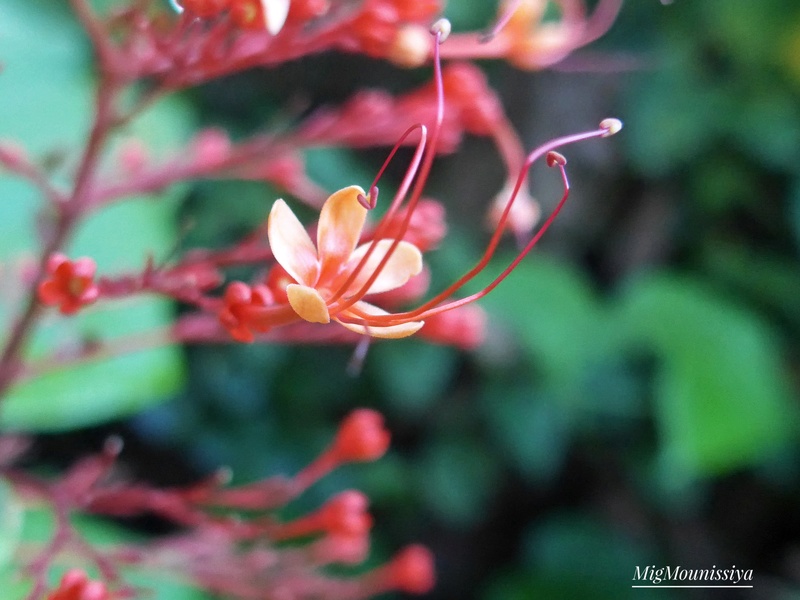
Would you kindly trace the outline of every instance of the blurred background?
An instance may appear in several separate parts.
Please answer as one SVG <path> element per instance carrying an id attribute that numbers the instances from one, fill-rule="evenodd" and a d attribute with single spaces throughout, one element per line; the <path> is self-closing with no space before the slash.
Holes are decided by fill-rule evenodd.
<path id="1" fill-rule="evenodd" d="M 394 436 L 391 452 L 379 462 L 342 469 L 313 488 L 300 502 L 314 507 L 335 491 L 356 486 L 371 498 L 375 522 L 374 563 L 413 540 L 429 545 L 436 555 L 440 583 L 430 598 L 480 600 L 642 598 L 650 594 L 630 588 L 637 565 L 753 569 L 753 591 L 658 590 L 662 598 L 800 598 L 800 460 L 797 422 L 800 355 L 800 6 L 795 0 L 628 1 L 609 35 L 548 72 L 526 73 L 496 62 L 482 65 L 529 149 L 556 135 L 593 128 L 603 117 L 616 116 L 626 123 L 621 135 L 566 149 L 573 192 L 566 209 L 530 257 L 482 303 L 490 315 L 488 338 L 479 350 L 464 352 L 411 339 L 372 345 L 360 376 L 347 375 L 353 348 L 226 345 L 185 349 L 185 379 L 175 394 L 151 393 L 153 407 L 106 426 L 38 436 L 37 459 L 59 465 L 96 448 L 111 431 L 127 439 L 124 461 L 131 473 L 158 484 L 186 483 L 224 464 L 232 468 L 236 483 L 299 470 L 325 446 L 342 416 L 357 406 L 377 407 Z M 341 102 L 362 86 L 404 90 L 428 79 L 429 70 L 406 71 L 358 57 L 326 54 L 270 71 L 246 72 L 195 90 L 183 98 L 197 124 L 223 127 L 239 138 L 266 125 L 296 97 L 313 104 Z M 485 209 L 504 182 L 501 163 L 487 140 L 468 137 L 457 153 L 438 159 L 427 192 L 448 206 L 449 235 L 429 256 L 438 289 L 474 264 L 488 238 Z M 277 193 L 257 183 L 207 181 L 180 190 L 180 219 L 193 222 L 185 246 L 225 246 L 261 223 Z M 309 176 L 329 189 L 371 181 L 386 151 L 316 150 L 308 155 Z M 450 0 L 446 13 L 457 30 L 481 29 L 494 18 L 495 4 L 484 0 Z M 561 196 L 558 177 L 542 168 L 533 170 L 532 191 L 547 211 Z M 509 239 L 501 252 L 507 260 L 515 250 Z"/>

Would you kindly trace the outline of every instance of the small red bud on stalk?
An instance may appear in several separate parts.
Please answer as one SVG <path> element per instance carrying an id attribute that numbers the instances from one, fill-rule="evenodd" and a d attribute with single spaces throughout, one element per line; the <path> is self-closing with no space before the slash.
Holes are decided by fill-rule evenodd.
<path id="1" fill-rule="evenodd" d="M 315 512 L 290 522 L 279 524 L 273 527 L 269 534 L 272 539 L 278 541 L 289 540 L 320 533 L 324 533 L 334 536 L 354 536 L 366 534 L 372 526 L 372 519 L 367 510 L 370 501 L 364 494 L 355 490 L 347 490 L 335 496 Z"/>
<path id="2" fill-rule="evenodd" d="M 350 462 L 364 462 L 376 460 L 385 454 L 389 446 L 391 434 L 385 429 L 383 416 L 375 410 L 369 409 L 356 409 L 346 417 L 340 426 L 333 443 L 314 461 L 295 477 L 294 481 L 300 490 L 305 489 L 330 471 L 343 464 Z"/>

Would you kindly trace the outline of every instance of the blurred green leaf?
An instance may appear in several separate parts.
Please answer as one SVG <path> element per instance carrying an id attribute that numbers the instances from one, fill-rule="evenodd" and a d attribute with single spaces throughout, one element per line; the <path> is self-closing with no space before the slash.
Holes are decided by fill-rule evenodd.
<path id="1" fill-rule="evenodd" d="M 482 411 L 485 415 L 492 435 L 498 446 L 503 452 L 524 475 L 534 480 L 547 480 L 556 475 L 563 464 L 570 436 L 568 416 L 563 408 L 536 395 L 536 389 L 527 382 L 513 383 L 496 381 L 487 385 L 482 394 Z"/>
<path id="2" fill-rule="evenodd" d="M 622 535 L 613 527 L 581 515 L 564 514 L 550 517 L 527 532 L 523 544 L 524 571 L 498 578 L 483 597 L 487 600 L 499 600 L 537 598 L 556 600 L 578 598 L 611 599 L 640 597 L 641 592 L 631 589 L 631 578 L 637 565 L 652 564 L 652 552 L 649 548 Z"/>
<path id="3" fill-rule="evenodd" d="M 173 575 L 166 572 L 155 573 L 138 571 L 133 569 L 125 569 L 123 577 L 126 584 L 138 586 L 152 594 L 154 598 L 176 600 L 208 600 L 210 596 L 190 586 Z M 138 540 L 139 537 L 111 522 L 84 516 L 71 519 L 72 524 L 80 536 L 102 553 L 103 545 L 116 546 Z M 55 532 L 55 518 L 51 510 L 45 507 L 36 507 L 21 511 L 19 520 L 21 533 L 19 537 L 23 541 L 43 548 L 45 544 L 51 540 Z M 19 564 L 14 568 L 5 570 L 0 562 L 0 585 L 3 590 L 4 597 L 9 599 L 24 598 L 32 586 L 32 582 L 23 576 Z M 64 572 L 72 567 L 87 567 L 82 559 L 79 564 L 70 564 L 68 560 L 58 559 L 48 574 L 51 585 L 55 586 Z M 87 568 L 87 573 L 92 577 L 99 577 L 95 569 Z M 5 527 L 6 523 L 1 523 L 3 535 L 8 531 Z"/>
<path id="4" fill-rule="evenodd" d="M 29 153 L 37 154 L 61 147 L 69 169 L 80 159 L 74 148 L 81 148 L 93 106 L 89 51 L 83 35 L 61 5 L 35 0 L 31 2 L 14 0 L 6 3 L 0 25 L 0 52 L 7 67 L 0 79 L 0 112 L 4 115 L 5 135 L 20 141 Z M 50 372 L 13 388 L 4 402 L 0 422 L 4 428 L 19 430 L 56 430 L 96 423 L 135 412 L 173 392 L 182 380 L 182 357 L 175 347 L 164 347 Z M 142 269 L 148 254 L 163 255 L 174 241 L 173 215 L 174 200 L 181 191 L 174 188 L 156 197 L 159 201 L 126 200 L 94 213 L 80 228 L 66 252 L 73 257 L 89 255 L 97 261 L 101 273 L 116 273 L 123 269 Z M 90 308 L 78 317 L 62 318 L 51 311 L 46 324 L 36 332 L 28 356 L 45 357 L 71 342 L 73 350 L 82 343 L 137 334 L 165 326 L 172 321 L 172 307 L 166 302 L 143 297 Z M 0 259 L 13 266 L 35 253 L 38 238 L 34 216 L 42 209 L 34 190 L 7 177 L 0 180 L 0 218 L 9 233 L 0 240 Z M 125 130 L 124 134 L 143 140 L 155 157 L 166 147 L 172 147 L 188 130 L 188 108 L 175 97 L 159 103 Z M 8 268 L 4 276 L 18 280 L 4 285 L 6 291 L 0 299 L 0 324 L 5 331 L 20 308 L 19 274 Z"/>
<path id="5" fill-rule="evenodd" d="M 800 253 L 800 177 L 795 182 L 793 191 L 791 195 L 788 207 L 788 221 L 792 231 L 797 252 Z"/>
<path id="6" fill-rule="evenodd" d="M 483 600 L 528 600 L 539 598 L 550 600 L 573 600 L 577 598 L 596 600 L 636 600 L 642 597 L 641 590 L 632 590 L 629 585 L 619 582 L 612 582 L 602 579 L 595 579 L 562 574 L 550 574 L 517 571 L 495 578 L 480 597 Z M 659 598 L 672 599 L 676 597 L 665 590 L 659 590 Z"/>
<path id="7" fill-rule="evenodd" d="M 656 388 L 656 418 L 661 437 L 661 458 L 664 474 L 678 481 L 724 472 L 758 462 L 787 443 L 796 433 L 796 413 L 791 401 L 779 358 L 780 351 L 769 328 L 755 315 L 706 290 L 694 281 L 663 275 L 638 280 L 628 291 L 620 316 L 620 326 L 646 349 L 655 353 L 659 360 Z"/>
<path id="8" fill-rule="evenodd" d="M 370 350 L 370 355 L 367 361 L 367 372 L 375 379 L 382 396 L 395 406 L 404 411 L 418 414 L 443 394 L 448 385 L 453 381 L 455 373 L 457 354 L 454 349 L 430 344 L 414 340 L 409 340 L 398 343 L 390 343 L 378 344 Z"/>
<path id="9" fill-rule="evenodd" d="M 625 133 L 620 143 L 627 145 L 627 154 L 632 164 L 645 174 L 653 176 L 661 176 L 678 167 L 698 159 L 711 145 L 720 125 L 733 117 L 730 99 L 719 90 L 702 85 L 691 73 L 687 66 L 696 60 L 690 48 L 676 44 L 664 50 L 664 68 L 652 73 L 641 74 L 629 97 Z"/>
<path id="10" fill-rule="evenodd" d="M 760 251 L 745 248 L 737 244 L 708 242 L 702 257 L 705 268 L 715 279 L 723 282 L 748 299 L 769 308 L 800 332 L 800 302 L 797 292 L 800 287 L 800 273 L 795 262 L 779 255 L 773 255 Z"/>
<path id="11" fill-rule="evenodd" d="M 16 498 L 10 485 L 4 481 L 0 479 L 0 533 L 0 573 L 9 568 L 10 562 L 15 553 L 22 529 L 23 517 L 22 507 Z"/>
<path id="12" fill-rule="evenodd" d="M 486 448 L 467 439 L 453 437 L 444 439 L 438 439 L 427 447 L 418 467 L 417 471 L 419 479 L 416 483 L 418 491 L 441 520 L 453 526 L 467 526 L 482 517 L 488 500 L 492 495 L 498 475 L 498 466 L 493 456 L 488 453 Z"/>
<path id="13" fill-rule="evenodd" d="M 331 192 L 338 190 L 351 185 L 359 185 L 366 190 L 369 186 L 376 174 L 359 161 L 353 153 L 343 148 L 310 148 L 305 153 L 306 169 L 311 179 L 316 183 Z"/>
<path id="14" fill-rule="evenodd" d="M 580 273 L 568 264 L 563 264 L 540 255 L 527 259 L 483 301 L 483 306 L 491 312 L 493 321 L 503 325 L 519 339 L 537 367 L 547 375 L 562 381 L 575 381 L 590 360 L 601 352 L 607 340 L 603 334 L 604 316 L 589 286 Z M 499 260 L 493 264 L 506 264 Z M 488 269 L 494 273 L 500 269 Z"/>

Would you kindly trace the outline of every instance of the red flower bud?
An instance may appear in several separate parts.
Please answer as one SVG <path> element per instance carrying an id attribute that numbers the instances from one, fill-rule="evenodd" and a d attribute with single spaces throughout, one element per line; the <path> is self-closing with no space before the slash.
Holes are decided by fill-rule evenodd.
<path id="1" fill-rule="evenodd" d="M 428 549 L 420 545 L 410 545 L 398 553 L 386 567 L 388 581 L 395 589 L 414 594 L 424 594 L 430 591 L 435 585 L 435 576 L 434 557 Z"/>
<path id="2" fill-rule="evenodd" d="M 455 346 L 464 350 L 470 350 L 480 346 L 486 336 L 487 317 L 485 311 L 477 304 L 466 305 L 444 312 L 438 313 L 427 318 L 419 334 L 427 339 L 438 343 Z"/>
<path id="3" fill-rule="evenodd" d="M 203 168 L 213 168 L 224 162 L 230 155 L 232 144 L 227 132 L 218 128 L 207 128 L 196 135 L 192 143 L 196 163 Z"/>
<path id="4" fill-rule="evenodd" d="M 349 535 L 363 534 L 371 528 L 372 519 L 367 510 L 369 499 L 362 493 L 355 490 L 347 490 L 336 496 L 320 509 L 318 514 L 321 526 L 325 528 L 330 534 Z"/>
<path id="5" fill-rule="evenodd" d="M 271 292 L 266 286 L 258 285 L 252 287 L 242 282 L 231 282 L 225 292 L 223 298 L 223 306 L 219 309 L 218 316 L 220 323 L 228 329 L 229 333 L 235 340 L 247 343 L 254 342 L 254 332 L 265 332 L 270 328 L 254 318 L 252 308 L 265 307 L 275 303 Z"/>
<path id="6" fill-rule="evenodd" d="M 390 434 L 384 427 L 383 416 L 376 411 L 369 409 L 357 409 L 350 414 L 341 425 L 333 444 L 333 453 L 341 462 L 352 461 L 371 461 L 380 458 L 388 448 L 390 440 Z"/>
<path id="7" fill-rule="evenodd" d="M 313 544 L 312 551 L 316 559 L 324 563 L 337 563 L 355 565 L 362 563 L 367 557 L 369 550 L 369 538 L 365 531 L 359 534 L 332 534 L 324 537 Z"/>

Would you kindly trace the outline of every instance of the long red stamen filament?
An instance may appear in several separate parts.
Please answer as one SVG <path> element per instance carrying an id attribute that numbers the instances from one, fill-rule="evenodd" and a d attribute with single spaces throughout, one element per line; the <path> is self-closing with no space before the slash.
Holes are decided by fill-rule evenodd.
<path id="1" fill-rule="evenodd" d="M 487 295 L 516 268 L 538 242 L 560 213 L 568 198 L 570 189 L 569 182 L 566 174 L 565 163 L 557 162 L 551 166 L 556 166 L 560 169 L 564 190 L 562 197 L 557 205 L 537 232 L 506 268 L 489 284 L 478 292 L 460 299 L 426 310 L 423 315 L 419 315 L 413 320 L 420 320 L 428 318 L 440 313 L 455 309 L 480 299 Z M 401 317 L 397 323 L 392 320 L 392 324 L 399 324 L 408 320 L 402 313 L 388 315 L 394 319 Z M 362 318 L 375 319 L 353 308 L 353 313 Z"/>
<path id="2" fill-rule="evenodd" d="M 404 199 L 418 170 L 427 144 L 427 128 L 422 124 L 416 124 L 406 131 L 395 145 L 374 180 L 370 188 L 370 195 L 372 190 L 377 188 L 378 181 L 399 148 L 410 134 L 418 128 L 420 132 L 420 140 L 417 145 L 414 155 L 399 188 L 386 213 L 373 234 L 373 238 L 365 254 L 342 285 L 336 291 L 328 302 L 332 303 L 339 299 L 348 289 L 361 271 L 372 254 L 380 237 Z"/>
<path id="3" fill-rule="evenodd" d="M 424 154 L 414 186 L 406 208 L 406 214 L 401 223 L 390 247 L 371 275 L 359 290 L 346 299 L 336 307 L 337 311 L 346 310 L 362 298 L 379 276 L 407 231 L 414 210 L 421 196 L 430 173 L 436 152 L 436 148 L 444 117 L 444 91 L 439 48 L 443 34 L 440 29 L 435 33 L 434 50 L 434 76 L 436 84 L 437 100 L 437 109 L 435 121 L 431 131 L 430 143 L 425 149 Z M 380 239 L 379 235 L 389 222 L 392 213 L 386 215 L 376 231 L 368 252 L 350 276 L 347 281 L 337 292 L 331 301 L 338 300 L 363 267 L 369 255 Z M 401 188 L 413 178 L 413 173 L 409 172 L 404 179 Z M 396 200 L 403 197 L 399 192 Z M 399 201 L 396 207 L 393 202 L 393 208 L 399 208 Z"/>
<path id="4" fill-rule="evenodd" d="M 509 120 L 503 114 L 503 118 L 497 122 L 492 133 L 492 137 L 508 173 L 507 177 L 510 181 L 513 173 L 517 173 L 523 168 L 525 152 L 521 142 Z"/>
<path id="5" fill-rule="evenodd" d="M 527 177 L 528 170 L 533 163 L 543 156 L 562 146 L 597 137 L 605 137 L 616 132 L 622 126 L 617 120 L 603 122 L 600 129 L 558 138 L 547 143 L 531 152 L 518 176 L 513 192 L 498 222 L 497 226 L 481 259 L 472 269 L 443 291 L 414 310 L 390 315 L 378 315 L 369 317 L 373 324 L 395 324 L 413 320 L 418 320 L 430 314 L 431 309 L 438 308 L 444 310 L 454 307 L 451 302 L 439 308 L 437 305 L 448 298 L 485 268 L 493 256 L 498 245 L 505 228 L 511 208 L 521 188 Z M 550 216 L 533 238 L 535 244 L 553 220 L 554 215 Z M 558 208 L 558 212 L 566 199 L 566 194 Z"/>
<path id="6" fill-rule="evenodd" d="M 439 313 L 454 309 L 480 299 L 488 294 L 515 269 L 533 248 L 555 220 L 565 204 L 569 196 L 570 188 L 564 164 L 558 163 L 555 165 L 560 169 L 564 190 L 562 197 L 555 208 L 537 232 L 506 268 L 489 284 L 481 290 L 471 295 L 431 309 L 425 313 L 423 319 Z"/>

